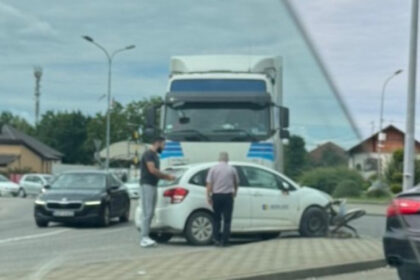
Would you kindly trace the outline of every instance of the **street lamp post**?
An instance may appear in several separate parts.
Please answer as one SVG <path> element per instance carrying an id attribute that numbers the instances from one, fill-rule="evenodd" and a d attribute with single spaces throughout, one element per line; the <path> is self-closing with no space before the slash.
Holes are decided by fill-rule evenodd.
<path id="1" fill-rule="evenodd" d="M 136 45 L 130 45 L 120 49 L 118 49 L 114 51 L 110 54 L 105 48 L 93 40 L 91 37 L 87 36 L 82 36 L 82 38 L 98 47 L 100 49 L 104 52 L 107 58 L 108 64 L 108 80 L 107 99 L 107 103 L 106 126 L 106 158 L 105 167 L 107 171 L 109 168 L 109 162 L 110 154 L 109 156 L 110 136 L 110 113 L 111 93 L 111 77 L 112 71 L 111 73 L 112 63 L 113 59 L 116 54 L 126 50 L 134 49 Z"/>
<path id="2" fill-rule="evenodd" d="M 377 175 L 379 180 L 380 180 L 382 172 L 381 170 L 382 168 L 381 150 L 382 146 L 382 141 L 385 140 L 382 134 L 383 124 L 384 118 L 383 120 L 384 102 L 385 92 L 387 84 L 389 83 L 392 78 L 400 74 L 404 70 L 400 69 L 396 71 L 393 74 L 387 78 L 384 83 L 382 88 L 381 99 L 380 111 L 379 128 L 378 138 L 377 147 L 378 158 L 377 165 L 378 163 L 377 170 L 378 174 Z"/>

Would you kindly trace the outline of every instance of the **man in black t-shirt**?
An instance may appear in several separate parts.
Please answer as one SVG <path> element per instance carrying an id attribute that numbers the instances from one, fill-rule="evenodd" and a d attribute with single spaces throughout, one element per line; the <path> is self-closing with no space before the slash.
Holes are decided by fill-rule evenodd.
<path id="1" fill-rule="evenodd" d="M 159 179 L 171 180 L 175 180 L 175 177 L 169 174 L 162 173 L 159 169 L 160 165 L 159 154 L 162 152 L 165 146 L 165 139 L 162 137 L 157 137 L 153 142 L 152 146 L 144 153 L 140 161 L 141 177 L 140 181 L 141 189 L 142 212 L 141 223 L 141 234 L 140 247 L 146 247 L 155 246 L 156 242 L 149 237 L 150 226 L 154 215 L 157 197 L 157 186 Z"/>

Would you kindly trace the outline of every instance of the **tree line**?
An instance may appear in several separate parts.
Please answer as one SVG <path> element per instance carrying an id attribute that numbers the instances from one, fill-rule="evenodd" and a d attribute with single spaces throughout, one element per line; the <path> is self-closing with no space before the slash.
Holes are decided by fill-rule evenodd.
<path id="1" fill-rule="evenodd" d="M 94 155 L 96 150 L 94 142 L 97 140 L 102 144 L 101 148 L 104 148 L 106 125 L 106 114 L 99 112 L 93 115 L 85 114 L 78 110 L 72 111 L 57 111 L 49 110 L 42 115 L 38 125 L 33 125 L 23 118 L 7 111 L 0 113 L 0 128 L 6 123 L 63 153 L 63 163 L 76 164 L 90 164 L 94 163 Z M 120 103 L 114 102 L 111 109 L 111 143 L 132 139 L 134 132 L 145 126 L 145 109 L 149 106 L 161 102 L 161 98 L 154 98 L 144 99 L 140 101 L 132 101 L 124 106 Z M 140 141 L 146 140 L 143 135 L 140 135 Z"/>

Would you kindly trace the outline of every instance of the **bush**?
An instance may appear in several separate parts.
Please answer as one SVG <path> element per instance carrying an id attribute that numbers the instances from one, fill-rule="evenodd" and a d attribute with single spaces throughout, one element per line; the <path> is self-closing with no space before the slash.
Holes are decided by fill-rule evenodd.
<path id="1" fill-rule="evenodd" d="M 364 186 L 356 183 L 355 181 L 350 180 L 346 180 L 339 183 L 333 193 L 333 196 L 337 198 L 354 197 L 358 197 L 361 195 Z"/>
<path id="2" fill-rule="evenodd" d="M 401 192 L 402 190 L 402 185 L 397 183 L 394 183 L 390 185 L 390 189 L 392 193 L 396 194 Z"/>
<path id="3" fill-rule="evenodd" d="M 375 190 L 368 191 L 366 194 L 367 197 L 372 198 L 384 198 L 391 197 L 391 192 L 385 189 L 373 189 Z"/>
<path id="4" fill-rule="evenodd" d="M 391 176 L 391 182 L 402 182 L 403 180 L 403 173 L 401 172 L 394 172 Z"/>
<path id="5" fill-rule="evenodd" d="M 333 194 L 338 184 L 344 181 L 352 181 L 360 187 L 362 187 L 364 182 L 363 177 L 356 171 L 347 169 L 343 167 L 335 168 L 327 167 L 329 168 L 316 168 L 309 171 L 303 173 L 299 181 L 303 185 L 311 187 L 328 193 Z"/>

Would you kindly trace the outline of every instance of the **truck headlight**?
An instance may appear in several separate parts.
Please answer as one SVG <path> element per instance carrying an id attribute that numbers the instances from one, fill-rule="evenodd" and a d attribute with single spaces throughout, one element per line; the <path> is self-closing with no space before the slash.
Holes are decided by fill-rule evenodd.
<path id="1" fill-rule="evenodd" d="M 46 201 L 40 200 L 41 199 L 36 199 L 34 203 L 37 205 L 46 205 Z"/>
<path id="2" fill-rule="evenodd" d="M 87 201 L 83 203 L 87 206 L 100 205 L 101 203 L 101 201 L 97 200 L 99 201 Z"/>

